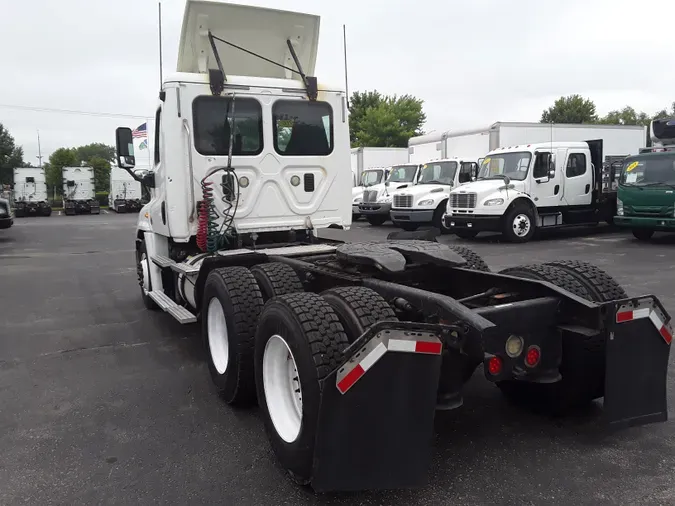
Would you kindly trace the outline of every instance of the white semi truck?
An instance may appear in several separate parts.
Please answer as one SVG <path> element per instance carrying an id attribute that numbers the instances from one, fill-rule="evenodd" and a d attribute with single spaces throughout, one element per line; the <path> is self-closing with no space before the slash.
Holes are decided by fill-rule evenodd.
<path id="1" fill-rule="evenodd" d="M 444 219 L 448 196 L 452 189 L 472 180 L 476 176 L 478 169 L 477 160 L 465 157 L 430 161 L 422 165 L 416 185 L 399 190 L 393 192 L 390 214 L 393 224 L 407 231 L 413 231 L 425 224 L 430 224 L 437 228 L 443 233 L 447 232 Z"/>
<path id="2" fill-rule="evenodd" d="M 482 159 L 478 180 L 453 190 L 448 201 L 445 222 L 449 230 L 464 238 L 472 238 L 482 231 L 501 232 L 509 242 L 526 242 L 533 237 L 537 229 L 579 225 L 597 224 L 601 221 L 612 222 L 617 210 L 616 170 L 606 160 L 611 161 L 639 153 L 646 143 L 645 128 L 622 131 L 622 136 L 578 142 L 551 142 L 517 145 L 491 151 Z"/>
<path id="3" fill-rule="evenodd" d="M 52 211 L 48 201 L 47 189 L 45 172 L 44 168 L 28 167 L 14 168 L 14 195 L 15 217 L 36 216 L 50 216 Z"/>
<path id="4" fill-rule="evenodd" d="M 668 316 L 654 295 L 629 298 L 606 273 L 586 263 L 523 266 L 503 274 L 491 273 L 479 256 L 469 250 L 400 235 L 387 242 L 343 243 L 321 238 L 318 232 L 329 227 L 347 228 L 351 225 L 348 118 L 345 92 L 314 78 L 320 19 L 313 15 L 221 3 L 187 0 L 176 73 L 165 77 L 159 96 L 153 171 L 142 176 L 133 172 L 135 163 L 131 128 L 116 129 L 117 162 L 150 188 L 152 200 L 140 211 L 136 233 L 136 264 L 141 297 L 147 309 L 162 309 L 182 324 L 200 323 L 210 375 L 224 402 L 243 405 L 257 402 L 273 452 L 294 480 L 322 492 L 422 486 L 430 463 L 435 411 L 462 405 L 462 387 L 482 363 L 486 380 L 497 385 L 506 397 L 560 413 L 603 396 L 608 419 L 619 427 L 667 419 L 665 388 L 669 349 L 664 336 L 673 336 Z"/>
<path id="5" fill-rule="evenodd" d="M 142 190 L 141 183 L 137 181 L 125 170 L 118 167 L 112 167 L 110 177 L 109 204 L 109 208 L 118 213 L 128 213 L 139 212 L 142 206 Z"/>
<path id="6" fill-rule="evenodd" d="M 100 214 L 100 206 L 95 197 L 95 179 L 93 167 L 81 166 L 79 167 L 65 167 L 62 169 L 63 187 L 63 208 L 66 215 L 87 214 Z"/>

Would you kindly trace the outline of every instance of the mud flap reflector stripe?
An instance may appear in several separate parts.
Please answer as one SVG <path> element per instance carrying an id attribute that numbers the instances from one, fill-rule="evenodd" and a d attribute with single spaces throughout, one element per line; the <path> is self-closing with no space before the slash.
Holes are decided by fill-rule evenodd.
<path id="1" fill-rule="evenodd" d="M 643 307 L 639 309 L 627 310 L 619 309 L 616 315 L 616 323 L 623 323 L 645 318 L 649 318 L 661 335 L 667 344 L 671 344 L 673 337 L 673 332 L 669 325 L 665 323 L 663 317 L 655 307 Z"/>
<path id="2" fill-rule="evenodd" d="M 379 335 L 370 340 L 353 358 L 340 369 L 336 378 L 337 389 L 343 394 L 347 392 L 386 352 L 402 352 L 424 354 L 440 355 L 442 351 L 442 342 L 432 334 L 427 334 L 412 336 L 408 339 L 382 337 Z"/>

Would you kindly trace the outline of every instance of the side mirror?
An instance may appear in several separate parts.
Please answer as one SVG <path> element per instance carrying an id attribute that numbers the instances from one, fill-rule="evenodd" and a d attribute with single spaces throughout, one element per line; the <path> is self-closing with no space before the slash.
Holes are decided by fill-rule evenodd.
<path id="1" fill-rule="evenodd" d="M 117 162 L 119 167 L 127 169 L 132 169 L 135 165 L 135 160 L 133 142 L 132 129 L 125 127 L 120 127 L 116 129 L 116 140 Z"/>

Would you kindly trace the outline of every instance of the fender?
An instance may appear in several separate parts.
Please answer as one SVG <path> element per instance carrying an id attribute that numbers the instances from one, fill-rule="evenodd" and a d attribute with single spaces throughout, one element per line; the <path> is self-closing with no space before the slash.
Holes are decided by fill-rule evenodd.
<path id="1" fill-rule="evenodd" d="M 534 215 L 535 223 L 539 223 L 539 218 L 538 209 L 534 202 L 528 194 L 521 193 L 511 202 L 502 215 L 502 217 L 506 215 L 515 205 L 521 204 L 526 205 L 532 209 Z"/>

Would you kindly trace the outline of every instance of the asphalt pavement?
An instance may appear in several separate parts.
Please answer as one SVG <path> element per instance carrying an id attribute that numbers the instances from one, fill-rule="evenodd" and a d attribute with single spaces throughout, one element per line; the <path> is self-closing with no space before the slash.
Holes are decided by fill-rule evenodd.
<path id="1" fill-rule="evenodd" d="M 675 504 L 675 439 L 673 421 L 615 432 L 603 427 L 598 406 L 563 420 L 537 416 L 510 406 L 478 370 L 466 389 L 464 407 L 436 415 L 433 459 L 427 487 L 415 490 L 317 496 L 291 482 L 275 462 L 256 409 L 234 410 L 221 401 L 210 381 L 197 326 L 181 326 L 168 315 L 144 310 L 136 281 L 133 250 L 135 216 L 110 213 L 92 216 L 17 219 L 13 228 L 0 232 L 0 504 L 185 504 L 266 505 L 345 504 L 353 505 L 574 504 Z M 503 244 L 495 234 L 468 242 L 446 236 L 441 239 L 471 246 L 496 270 L 515 265 L 561 259 L 590 260 L 611 273 L 633 295 L 655 293 L 671 313 L 675 314 L 673 252 L 675 237 L 661 236 L 649 244 L 637 242 L 630 234 L 600 228 L 551 232 L 525 245 Z M 392 226 L 373 227 L 358 221 L 352 231 L 326 231 L 324 235 L 351 241 L 385 239 Z M 669 403 L 673 405 L 675 367 L 668 375 Z"/>

